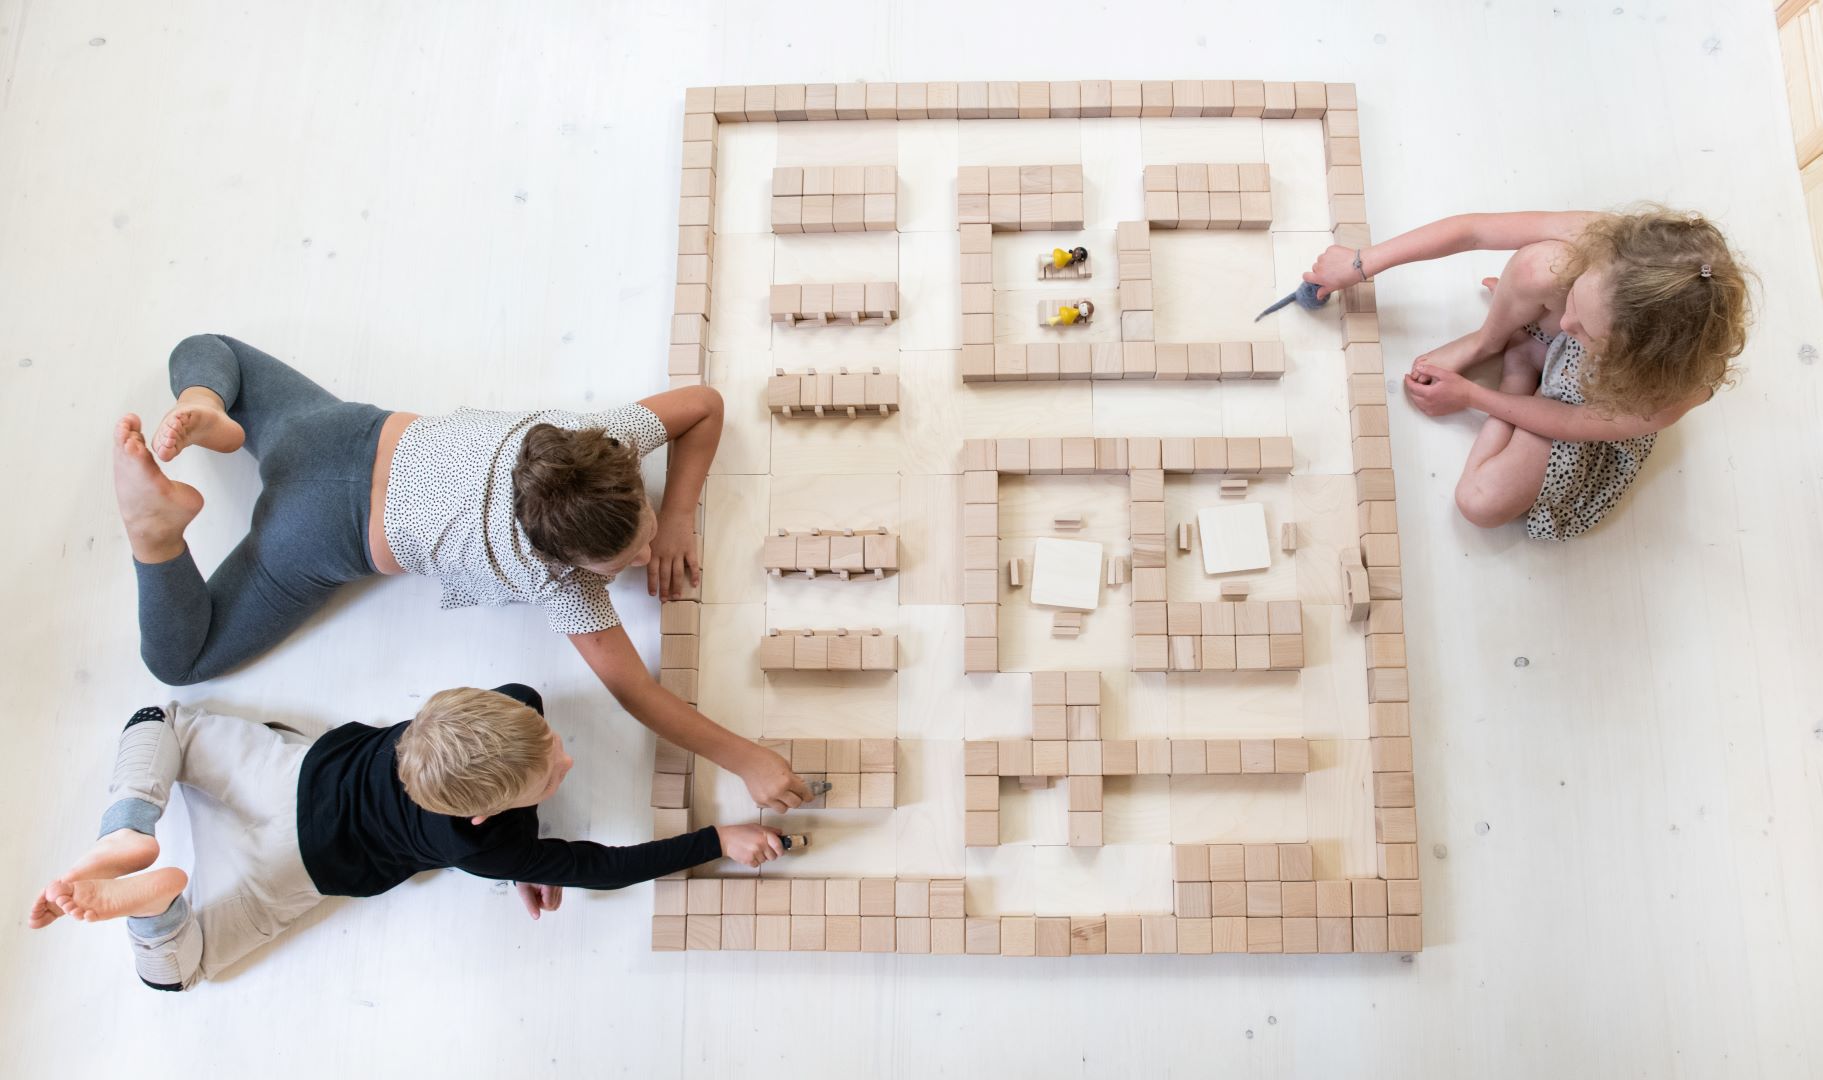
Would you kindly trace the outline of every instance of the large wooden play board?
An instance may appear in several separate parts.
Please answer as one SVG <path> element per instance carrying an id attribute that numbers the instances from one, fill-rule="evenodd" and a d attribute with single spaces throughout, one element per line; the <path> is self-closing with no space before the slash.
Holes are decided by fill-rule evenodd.
<path id="1" fill-rule="evenodd" d="M 1176 952 L 1411 952 L 1422 945 L 1396 513 L 1373 285 L 1355 286 L 1315 313 L 1293 307 L 1254 323 L 1330 243 L 1367 243 L 1353 87 L 1339 84 L 1195 80 L 1170 82 L 918 83 L 700 88 L 686 94 L 676 300 L 669 361 L 673 385 L 711 384 L 725 396 L 727 425 L 703 498 L 701 595 L 665 605 L 660 679 L 718 723 L 774 747 L 831 790 L 819 803 L 774 823 L 813 842 L 756 874 L 730 867 L 656 883 L 653 948 L 1053 955 Z M 656 836 L 754 814 L 740 780 L 661 742 L 653 774 Z M 1265 515 L 1268 567 L 1208 574 L 1197 513 L 1252 503 Z M 1032 595 L 1082 597 L 1085 579 L 1030 581 L 1040 539 L 1047 569 L 1086 559 L 1096 574 L 1080 619 Z M 1089 276 L 1044 276 L 1040 257 L 1083 246 Z M 1092 320 L 1046 325 L 1079 299 L 1092 301 Z"/>

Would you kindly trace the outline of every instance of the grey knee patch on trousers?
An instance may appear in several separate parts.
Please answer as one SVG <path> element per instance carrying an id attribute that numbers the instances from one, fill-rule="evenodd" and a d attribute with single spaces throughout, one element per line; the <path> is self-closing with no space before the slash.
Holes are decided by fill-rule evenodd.
<path id="1" fill-rule="evenodd" d="M 136 973 L 143 982 L 157 989 L 182 989 L 191 984 L 200 973 L 202 954 L 202 936 L 186 896 L 179 895 L 163 913 L 150 917 L 129 917 L 126 921 L 134 956 Z"/>

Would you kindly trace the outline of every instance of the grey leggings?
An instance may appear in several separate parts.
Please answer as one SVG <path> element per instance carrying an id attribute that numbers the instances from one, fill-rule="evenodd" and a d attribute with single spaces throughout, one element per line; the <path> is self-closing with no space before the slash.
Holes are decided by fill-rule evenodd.
<path id="1" fill-rule="evenodd" d="M 245 447 L 259 463 L 263 489 L 254 506 L 250 531 L 205 582 L 188 550 L 169 562 L 136 565 L 142 658 L 150 672 L 167 685 L 187 685 L 213 678 L 272 648 L 301 625 L 341 585 L 376 573 L 368 547 L 372 469 L 387 412 L 371 405 L 341 401 L 278 360 L 235 339 L 213 334 L 186 338 L 171 353 L 169 369 L 172 394 L 202 386 L 217 393 L 246 434 Z"/>

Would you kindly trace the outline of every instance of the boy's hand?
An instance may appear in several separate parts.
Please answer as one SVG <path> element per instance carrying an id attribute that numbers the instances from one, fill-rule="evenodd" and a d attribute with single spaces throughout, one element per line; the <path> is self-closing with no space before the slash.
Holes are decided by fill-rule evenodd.
<path id="1" fill-rule="evenodd" d="M 1429 416 L 1436 417 L 1452 414 L 1469 407 L 1472 384 L 1461 375 L 1420 359 L 1405 377 L 1404 388 L 1407 395 L 1420 410 Z"/>
<path id="2" fill-rule="evenodd" d="M 808 784 L 793 771 L 786 760 L 776 752 L 754 745 L 756 764 L 741 771 L 741 775 L 757 807 L 783 813 L 812 799 Z"/>
<path id="3" fill-rule="evenodd" d="M 562 886 L 556 886 L 525 883 L 516 883 L 516 889 L 529 914 L 535 920 L 539 920 L 543 911 L 555 911 L 560 907 L 562 900 Z"/>
<path id="4" fill-rule="evenodd" d="M 1319 285 L 1318 299 L 1325 299 L 1333 291 L 1363 282 L 1361 272 L 1355 268 L 1356 250 L 1332 244 L 1316 261 L 1309 272 L 1302 275 L 1303 281 Z"/>
<path id="5" fill-rule="evenodd" d="M 650 559 L 647 565 L 648 593 L 663 600 L 680 599 L 687 585 L 701 585 L 701 574 L 693 523 L 671 524 L 662 519 L 651 545 Z"/>
<path id="6" fill-rule="evenodd" d="M 716 825 L 716 829 L 724 857 L 750 867 L 757 867 L 764 862 L 780 857 L 785 851 L 778 830 L 762 825 L 748 824 L 744 825 Z"/>

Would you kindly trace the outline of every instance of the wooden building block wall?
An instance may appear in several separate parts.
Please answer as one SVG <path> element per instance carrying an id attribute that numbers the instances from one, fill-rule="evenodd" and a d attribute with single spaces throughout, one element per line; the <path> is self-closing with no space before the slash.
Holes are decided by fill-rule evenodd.
<path id="1" fill-rule="evenodd" d="M 879 231 L 896 231 L 898 186 L 896 165 L 850 165 L 842 166 L 778 166 L 772 170 L 771 231 L 783 234 Z"/>
<path id="2" fill-rule="evenodd" d="M 831 284 L 775 284 L 770 288 L 769 313 L 773 323 L 789 328 L 803 324 L 820 326 L 845 323 L 849 325 L 890 325 L 899 315 L 899 290 L 896 282 L 863 282 Z"/>
<path id="3" fill-rule="evenodd" d="M 832 373 L 809 369 L 800 373 L 788 373 L 780 367 L 767 381 L 766 399 L 769 410 L 787 419 L 810 417 L 855 419 L 860 416 L 885 417 L 900 409 L 899 376 L 894 373 L 882 373 L 877 367 L 865 372 L 852 372 L 842 366 Z"/>
<path id="4" fill-rule="evenodd" d="M 1285 868 L 1301 845 L 1244 845 L 1241 858 L 1242 916 L 1217 916 L 1211 871 L 1211 914 L 1200 916 L 1194 889 L 1183 913 L 969 916 L 960 880 L 915 882 L 889 879 L 723 882 L 721 897 L 679 879 L 656 883 L 654 948 L 736 948 L 1034 955 L 1114 955 L 1140 953 L 1411 951 L 1422 946 L 1397 528 L 1373 287 L 1365 282 L 1341 295 L 1358 500 L 1373 807 L 1380 871 L 1374 879 L 1316 881 Z M 697 88 L 686 95 L 685 170 L 714 170 L 716 124 L 733 122 L 1069 116 L 1242 116 L 1322 120 L 1333 234 L 1340 245 L 1368 242 L 1355 96 L 1348 84 L 1238 80 L 1089 80 L 1080 82 L 906 83 Z M 1002 776 L 1050 775 L 1069 782 L 1070 814 L 1090 815 L 1108 775 L 1306 771 L 1311 759 L 1303 739 L 1107 740 L 1089 737 L 1091 715 L 1065 704 L 1063 738 L 965 744 L 965 842 L 998 842 L 997 811 Z M 1054 357 L 976 343 L 963 349 L 963 379 L 1270 378 L 1283 370 L 1283 358 L 1253 342 L 1159 345 L 1139 320 L 1116 350 L 1060 347 Z M 970 440 L 963 448 L 966 669 L 997 671 L 998 473 L 1025 473 L 1056 458 L 1049 439 Z M 678 277 L 671 368 L 675 386 L 702 381 L 713 250 L 714 176 L 698 171 L 682 178 L 679 256 Z M 1086 439 L 1098 472 L 1127 472 L 1143 485 L 1169 471 L 1254 475 L 1290 470 L 1289 441 Z M 993 313 L 991 232 L 1012 226 L 1008 202 L 991 201 L 1008 177 L 983 174 L 978 206 L 969 169 L 958 182 L 964 315 Z M 767 387 L 770 407 L 800 415 L 848 415 L 831 375 Z M 1018 229 L 1045 223 L 1043 201 L 1025 197 L 1052 194 L 1049 224 L 1058 228 L 1056 194 L 1068 194 L 1052 166 L 1048 193 L 1041 172 L 1017 170 Z M 1135 626 L 1157 607 L 1169 659 L 1173 611 L 1155 567 L 1134 567 Z M 1124 281 L 1150 280 L 1150 250 L 1118 251 Z M 655 835 L 676 834 L 690 825 L 687 807 L 655 807 Z M 1270 221 L 1270 178 L 1262 172 L 1244 182 L 1237 167 L 1235 188 L 1263 196 L 1260 227 Z M 654 775 L 688 776 L 688 756 L 661 743 Z M 1249 638 L 1239 601 L 1233 633 L 1195 634 L 1199 670 L 1206 638 Z M 1193 167 L 1172 178 L 1176 195 L 1202 190 Z M 691 649 L 679 641 L 660 672 L 682 672 Z M 655 801 L 679 802 L 677 779 L 655 782 Z M 1272 666 L 1273 612 L 1267 605 L 1267 663 Z M 682 613 L 663 636 L 686 638 Z M 1267 876 L 1267 849 L 1278 856 L 1277 876 Z M 1121 311 L 1145 312 L 1137 294 Z"/>

